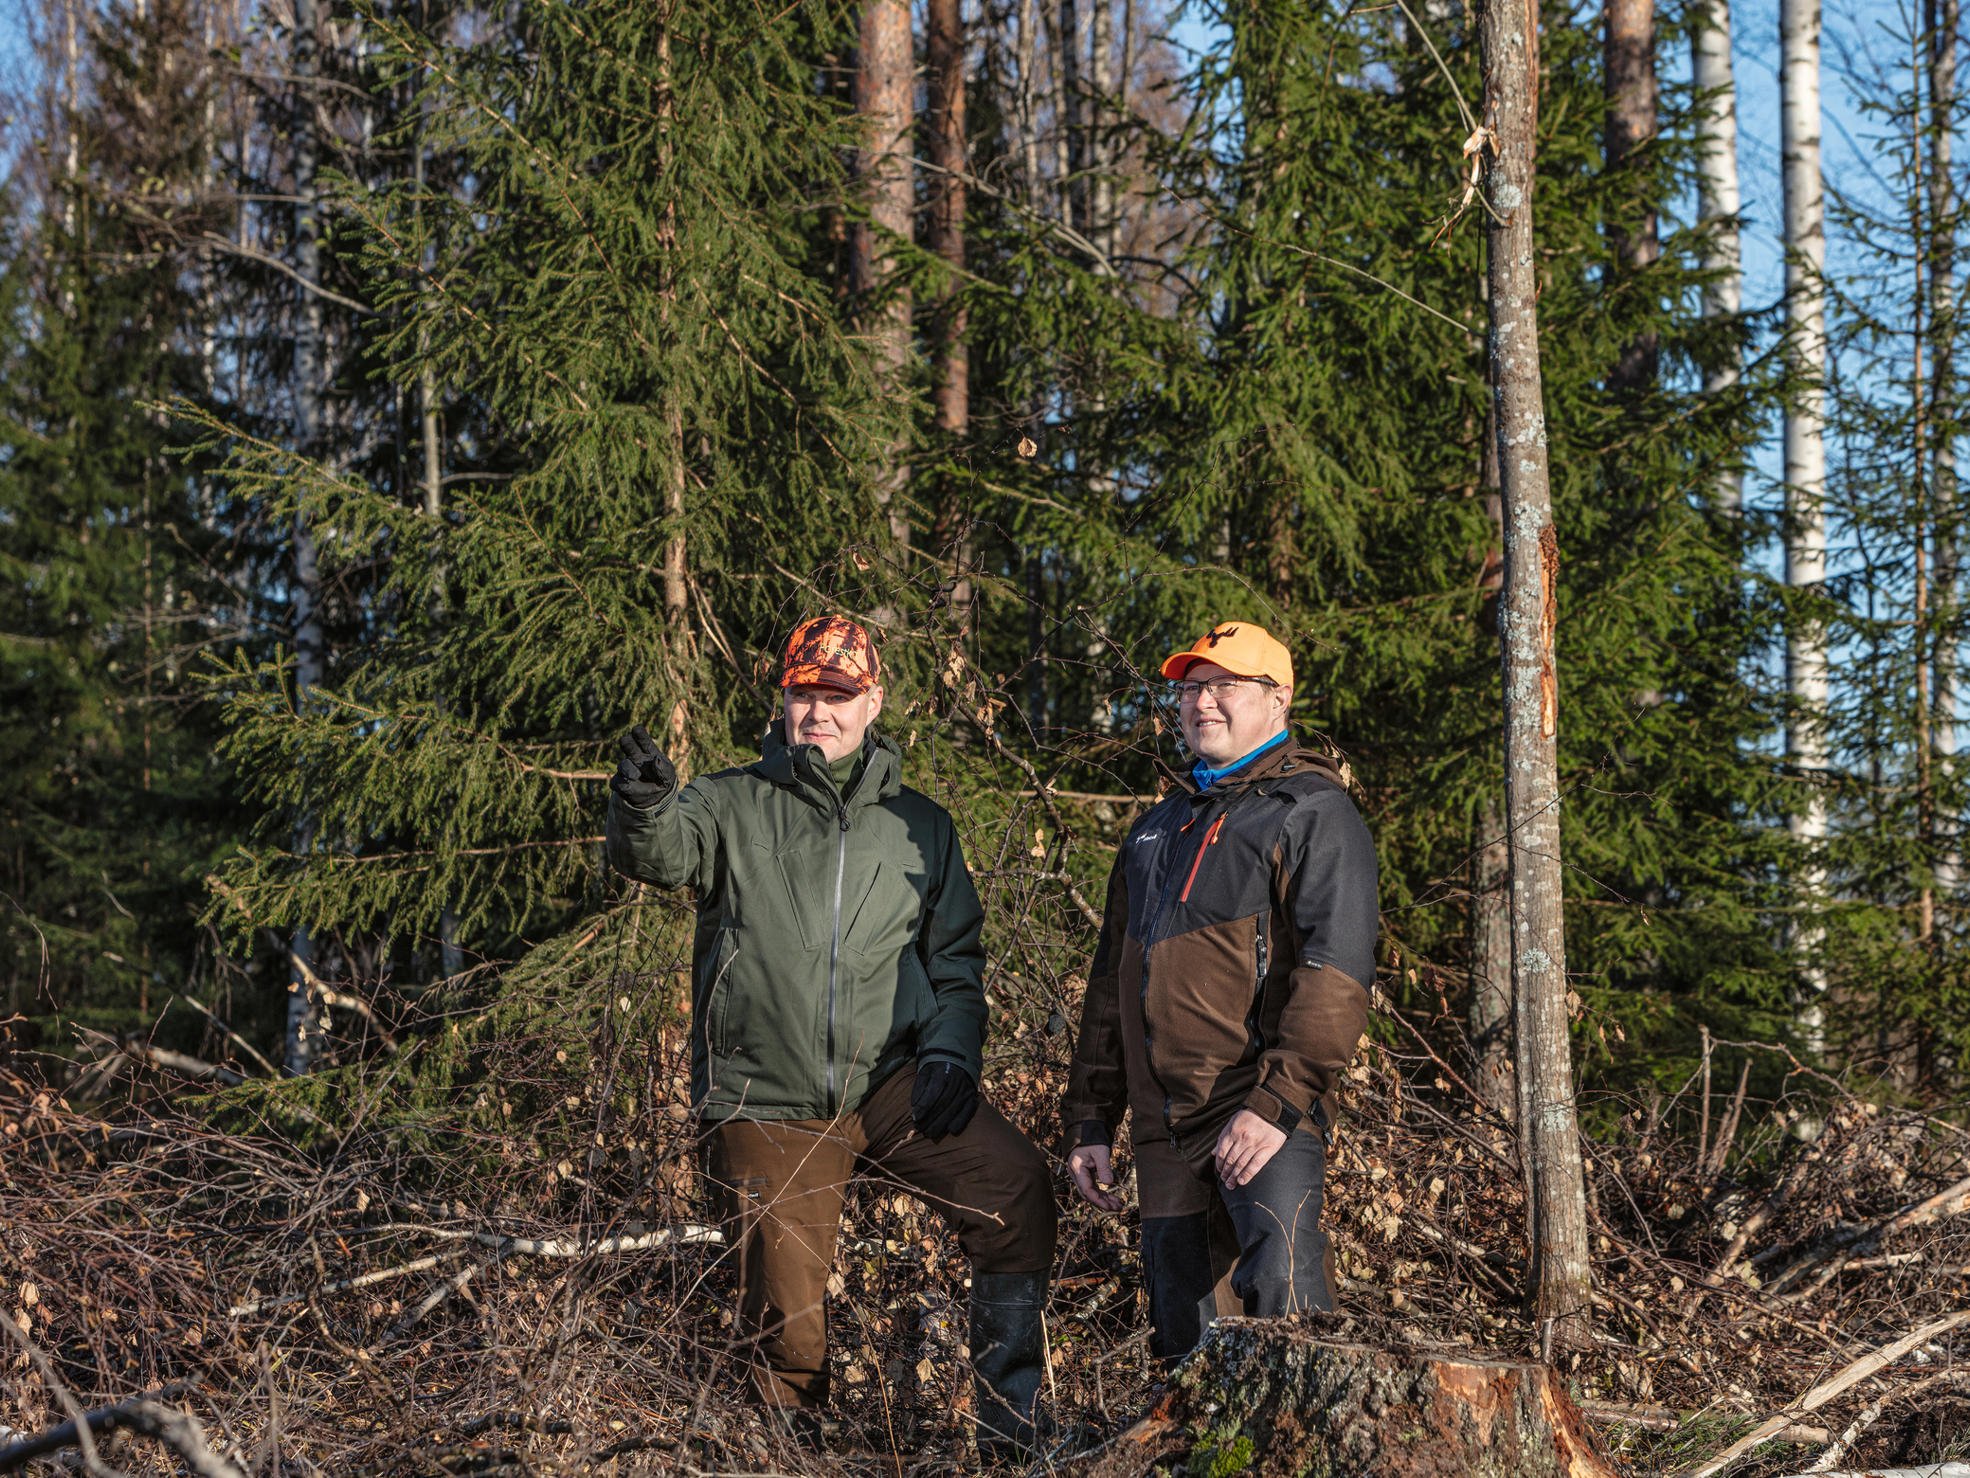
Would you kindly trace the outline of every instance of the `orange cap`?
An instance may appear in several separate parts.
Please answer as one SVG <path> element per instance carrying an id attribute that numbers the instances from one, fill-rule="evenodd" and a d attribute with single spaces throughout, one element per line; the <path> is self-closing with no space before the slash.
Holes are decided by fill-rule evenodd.
<path id="1" fill-rule="evenodd" d="M 783 653 L 782 689 L 799 685 L 825 685 L 857 693 L 869 691 L 879 680 L 879 660 L 868 634 L 860 625 L 841 615 L 815 617 L 798 625 L 789 636 Z"/>
<path id="2" fill-rule="evenodd" d="M 1181 680 L 1196 662 L 1214 663 L 1233 675 L 1268 679 L 1289 687 L 1293 681 L 1293 663 L 1287 648 L 1259 625 L 1243 622 L 1219 623 L 1193 645 L 1171 655 L 1162 663 L 1161 672 L 1166 679 Z"/>

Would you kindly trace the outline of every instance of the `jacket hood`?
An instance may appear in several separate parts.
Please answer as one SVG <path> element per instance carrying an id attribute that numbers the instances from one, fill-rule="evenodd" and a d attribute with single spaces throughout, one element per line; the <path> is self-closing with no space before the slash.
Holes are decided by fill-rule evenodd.
<path id="1" fill-rule="evenodd" d="M 792 787 L 833 808 L 837 792 L 820 747 L 812 744 L 788 745 L 782 724 L 770 723 L 761 740 L 761 758 L 755 769 L 772 783 Z M 864 740 L 862 752 L 866 768 L 850 800 L 857 806 L 876 800 L 893 798 L 901 789 L 902 758 L 900 748 L 872 725 Z"/>

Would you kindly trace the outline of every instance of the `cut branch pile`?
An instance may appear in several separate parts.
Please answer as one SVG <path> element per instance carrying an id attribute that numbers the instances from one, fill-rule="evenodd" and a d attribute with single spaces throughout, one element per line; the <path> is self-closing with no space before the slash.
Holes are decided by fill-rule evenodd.
<path id="1" fill-rule="evenodd" d="M 970 1464 L 962 1256 L 927 1209 L 896 1187 L 868 1183 L 855 1194 L 833 1278 L 836 1404 L 844 1423 L 834 1454 L 799 1449 L 738 1404 L 725 1251 L 696 1188 L 696 1147 L 683 1103 L 683 1024 L 622 1031 L 623 976 L 595 982 L 609 1004 L 582 1043 L 552 1032 L 497 1043 L 449 1095 L 391 1098 L 399 1065 L 426 1037 L 334 1084 L 210 1089 L 117 1053 L 129 1098 L 80 1111 L 54 1089 L 11 1078 L 0 1085 L 0 1302 L 22 1339 L 0 1363 L 0 1438 L 45 1453 L 80 1444 L 79 1422 L 123 1472 L 263 1470 L 276 1452 L 291 1472 L 387 1473 L 414 1450 L 430 1471 L 657 1472 L 746 1468 L 833 1472 L 842 1452 L 893 1453 L 938 1472 Z M 1882 1111 L 1801 1069 L 1761 1101 L 1739 1088 L 1700 1137 L 1686 1097 L 1605 1106 L 1588 1154 L 1595 1244 L 1596 1344 L 1561 1357 L 1555 1374 L 1615 1463 L 1639 1472 L 1758 1475 L 1961 1459 L 1970 1416 L 1966 1285 L 1970 1224 L 1962 1130 L 1911 1111 Z M 1523 1311 L 1522 1195 L 1511 1134 L 1469 1091 L 1437 1031 L 1384 1010 L 1383 1038 L 1355 1062 L 1331 1170 L 1330 1213 L 1346 1319 L 1311 1336 L 1354 1346 L 1423 1384 L 1451 1368 L 1508 1371 L 1527 1402 L 1549 1411 L 1537 1332 Z M 1103 1473 L 1268 1448 L 1265 1384 L 1215 1360 L 1185 1374 L 1147 1428 L 1157 1380 L 1144 1348 L 1134 1228 L 1070 1208 L 1054 1298 L 1052 1392 L 1064 1435 Z M 1049 1136 L 1066 1052 L 1063 1032 L 1024 1028 L 1001 1039 L 989 1088 L 1036 1138 Z"/>

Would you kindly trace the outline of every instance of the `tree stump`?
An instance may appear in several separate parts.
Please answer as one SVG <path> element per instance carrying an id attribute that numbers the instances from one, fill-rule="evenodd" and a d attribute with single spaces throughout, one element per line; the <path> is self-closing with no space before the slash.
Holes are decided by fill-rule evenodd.
<path id="1" fill-rule="evenodd" d="M 1156 1411 L 1116 1442 L 1097 1471 L 1116 1473 L 1179 1461 L 1187 1472 L 1260 1473 L 1312 1478 L 1619 1478 L 1553 1370 L 1536 1362 L 1509 1362 L 1453 1352 L 1381 1347 L 1321 1339 L 1313 1326 L 1294 1320 L 1221 1320 L 1198 1351 L 1185 1362 Z"/>

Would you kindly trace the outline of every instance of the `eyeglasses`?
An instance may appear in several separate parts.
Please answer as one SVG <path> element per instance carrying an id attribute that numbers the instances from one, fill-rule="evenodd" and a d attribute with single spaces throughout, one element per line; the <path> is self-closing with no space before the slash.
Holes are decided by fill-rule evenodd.
<path id="1" fill-rule="evenodd" d="M 1223 704 L 1235 689 L 1244 684 L 1256 684 L 1265 688 L 1277 687 L 1276 683 L 1270 679 L 1243 677 L 1226 677 L 1203 681 L 1179 681 L 1168 684 L 1168 692 L 1177 702 L 1192 701 L 1206 693 L 1215 703 Z"/>

